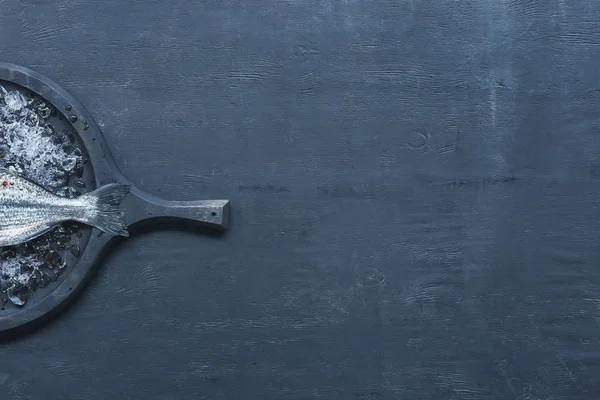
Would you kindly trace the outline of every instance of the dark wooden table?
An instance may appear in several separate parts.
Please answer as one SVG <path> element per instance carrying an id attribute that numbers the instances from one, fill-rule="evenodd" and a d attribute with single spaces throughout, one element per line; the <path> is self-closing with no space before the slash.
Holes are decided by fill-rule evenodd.
<path id="1" fill-rule="evenodd" d="M 131 238 L 113 254 L 89 288 L 70 310 L 35 334 L 0 347 L 0 398 L 8 400 L 166 399 L 469 399 L 598 399 L 600 395 L 600 21 L 600 2 L 556 0 L 391 1 L 321 0 L 192 1 L 0 0 L 0 59 L 35 69 L 58 82 L 85 105 L 101 126 L 122 171 L 140 187 L 169 199 L 230 198 L 234 209 L 230 233 L 220 239 L 178 231 L 156 232 Z"/>

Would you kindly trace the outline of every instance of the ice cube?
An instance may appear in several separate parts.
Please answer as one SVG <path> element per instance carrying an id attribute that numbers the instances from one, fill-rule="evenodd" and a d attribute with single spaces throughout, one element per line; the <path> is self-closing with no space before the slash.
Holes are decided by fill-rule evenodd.
<path id="1" fill-rule="evenodd" d="M 73 196 L 77 194 L 74 188 L 68 187 L 67 183 L 80 175 L 83 162 L 83 155 L 69 131 L 57 132 L 46 120 L 52 115 L 53 109 L 43 101 L 25 98 L 20 92 L 7 90 L 0 85 L 0 148 L 2 152 L 1 164 L 12 171 L 38 182 L 53 192 Z M 8 298 L 14 304 L 20 306 L 24 305 L 29 293 L 54 281 L 66 266 L 64 258 L 50 248 L 58 243 L 65 244 L 73 237 L 81 237 L 81 232 L 78 228 L 67 233 L 52 231 L 34 240 L 18 246 L 11 247 L 10 251 L 0 249 L 0 297 Z M 58 272 L 50 272 L 49 266 Z"/>
<path id="2" fill-rule="evenodd" d="M 24 97 L 19 92 L 15 91 L 10 91 L 5 95 L 4 100 L 7 106 L 10 111 L 15 112 L 22 110 L 27 104 L 27 102 Z"/>

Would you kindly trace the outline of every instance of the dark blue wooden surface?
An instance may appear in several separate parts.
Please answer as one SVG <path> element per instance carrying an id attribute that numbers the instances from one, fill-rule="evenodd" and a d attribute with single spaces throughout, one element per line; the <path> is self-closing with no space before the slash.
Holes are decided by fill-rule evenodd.
<path id="1" fill-rule="evenodd" d="M 58 82 L 86 106 L 101 126 L 122 171 L 145 190 L 169 199 L 230 198 L 233 205 L 233 227 L 224 239 L 179 232 L 159 232 L 132 238 L 116 251 L 75 306 L 43 330 L 0 348 L 0 399 L 43 399 L 341 399 L 597 399 L 600 395 L 600 196 L 600 21 L 600 2 L 567 0 L 391 1 L 324 0 L 188 1 L 0 0 L 0 58 L 35 69 Z"/>

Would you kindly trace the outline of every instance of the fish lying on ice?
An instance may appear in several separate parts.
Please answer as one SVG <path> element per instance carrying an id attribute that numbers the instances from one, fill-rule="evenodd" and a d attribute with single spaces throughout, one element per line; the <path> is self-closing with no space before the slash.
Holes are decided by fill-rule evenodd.
<path id="1" fill-rule="evenodd" d="M 113 235 L 129 236 L 122 212 L 119 208 L 120 203 L 129 192 L 130 188 L 128 185 L 113 183 L 101 187 L 93 191 L 71 199 L 55 195 L 36 183 L 6 169 L 0 167 L 0 246 L 8 246 L 17 245 L 33 239 L 49 231 L 61 223 L 67 221 L 75 221 L 93 226 L 108 234 Z"/>

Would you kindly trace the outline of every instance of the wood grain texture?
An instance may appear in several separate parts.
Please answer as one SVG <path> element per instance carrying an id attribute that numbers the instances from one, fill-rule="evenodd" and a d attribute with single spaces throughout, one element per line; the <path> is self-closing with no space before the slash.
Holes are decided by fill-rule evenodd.
<path id="1" fill-rule="evenodd" d="M 232 230 L 222 239 L 181 232 L 159 232 L 131 238 L 115 252 L 77 304 L 48 327 L 20 341 L 0 347 L 0 397 L 8 399 L 324 399 L 519 399 L 597 399 L 600 394 L 600 246 L 600 162 L 599 116 L 600 2 L 558 0 L 448 1 L 264 0 L 180 1 L 0 0 L 0 47 L 3 60 L 31 67 L 59 82 L 89 109 L 101 126 L 124 173 L 147 191 L 168 199 L 229 198 L 233 206 Z"/>

